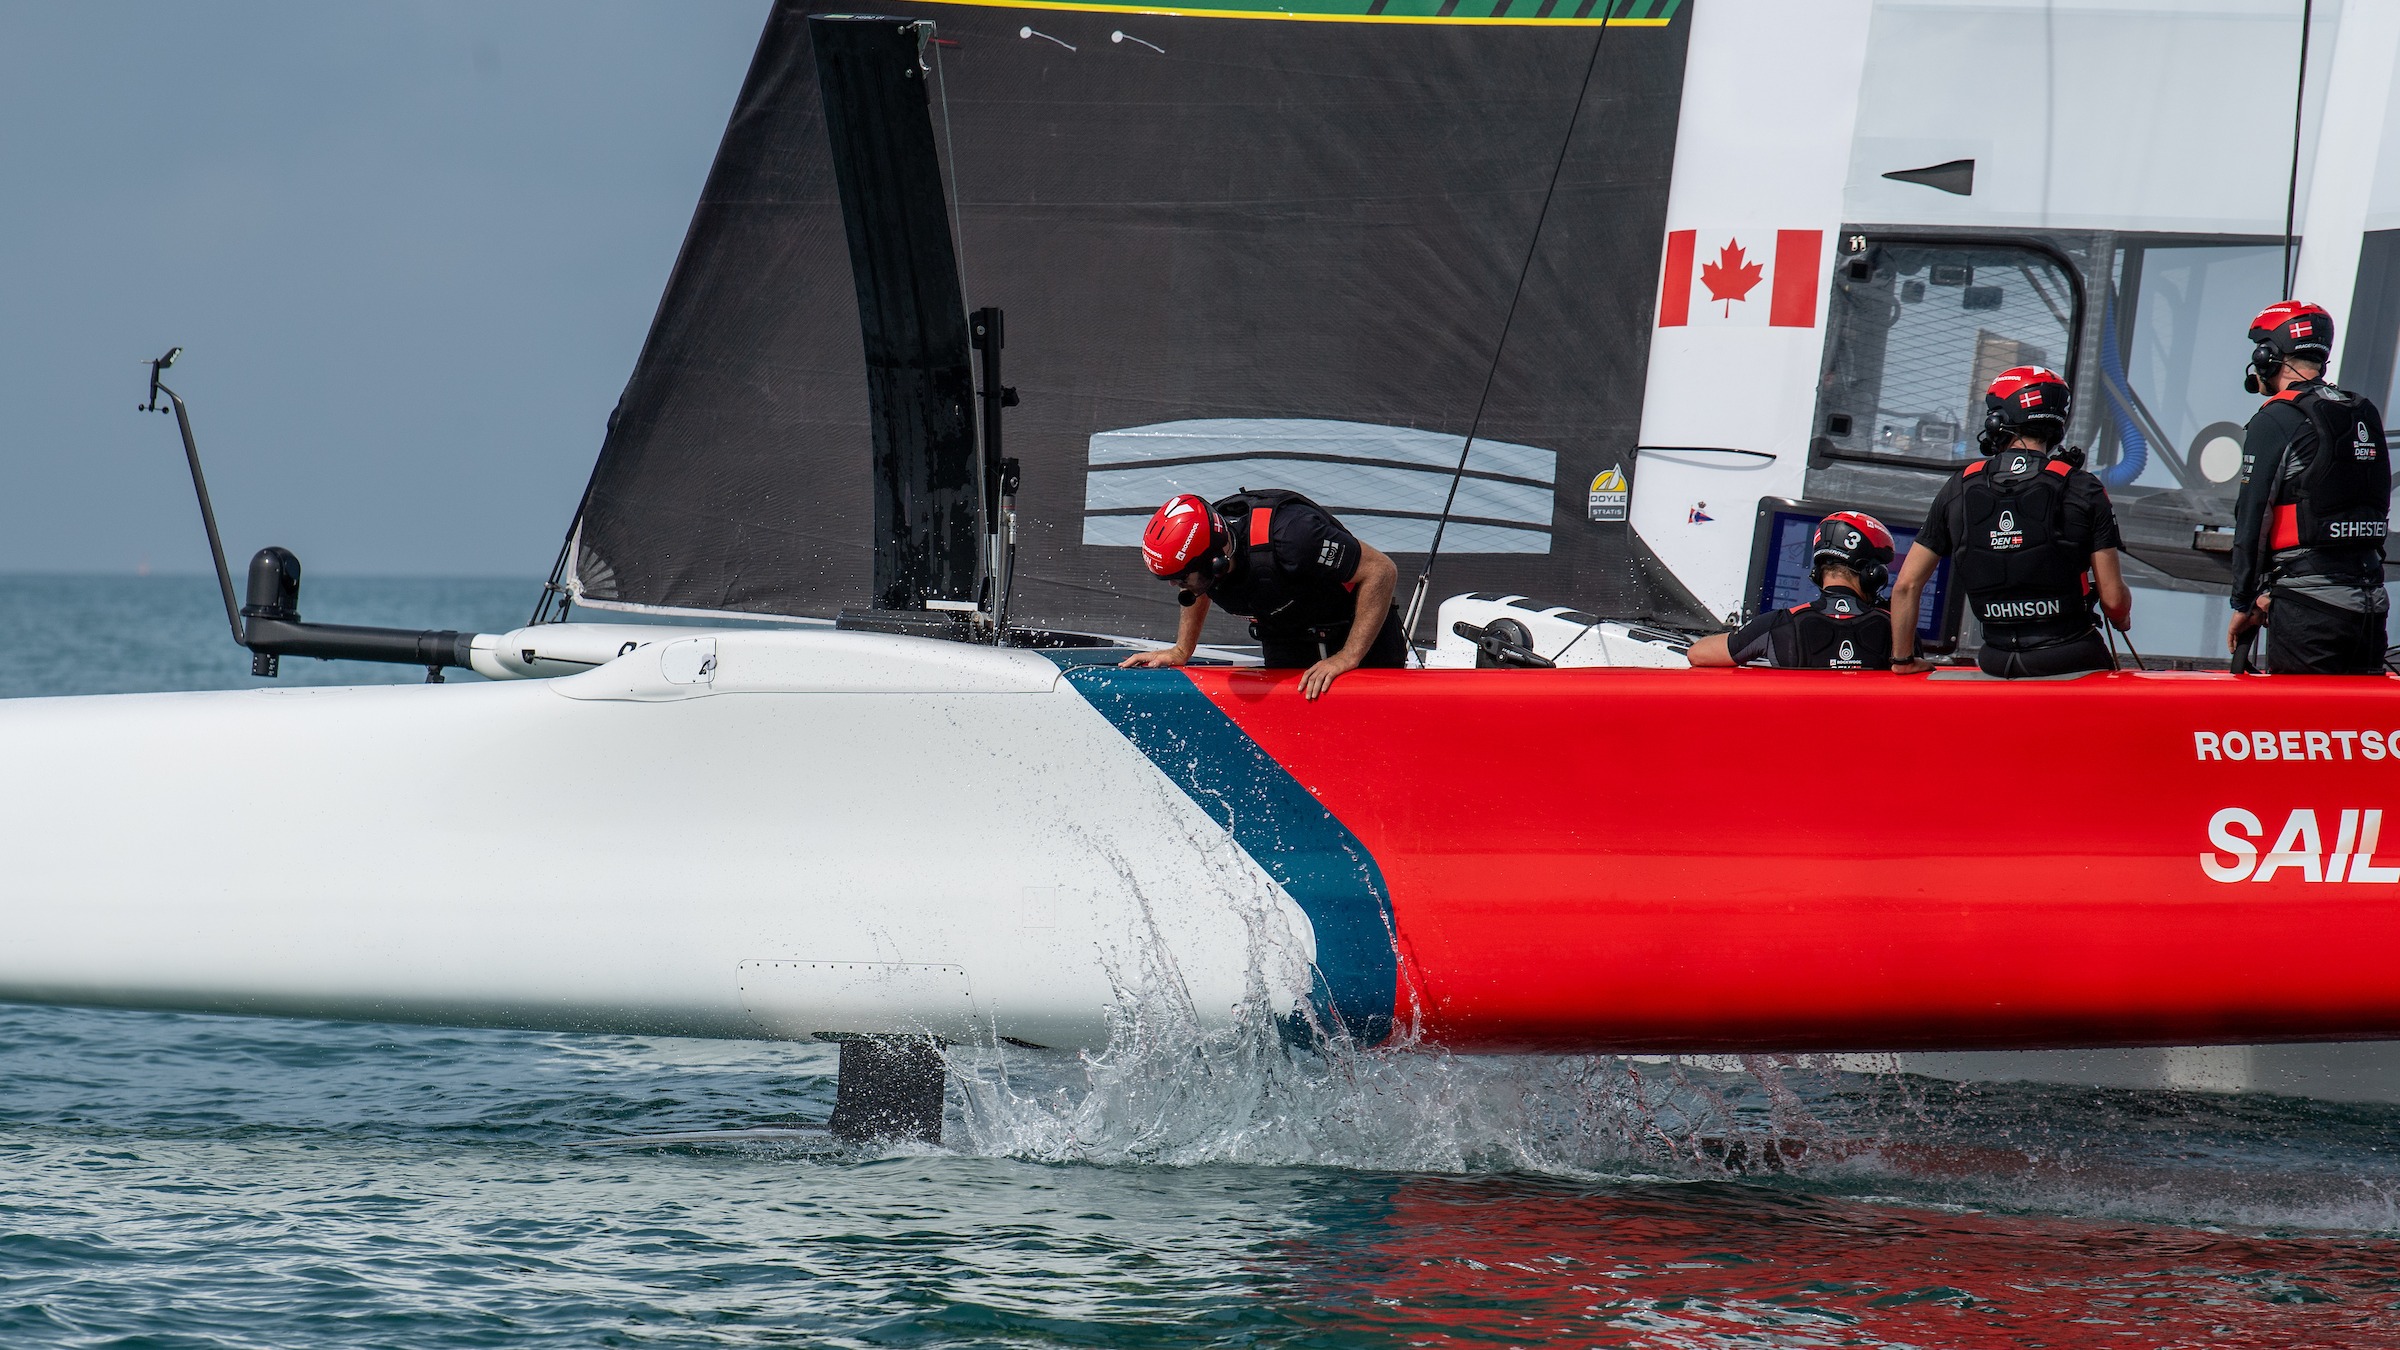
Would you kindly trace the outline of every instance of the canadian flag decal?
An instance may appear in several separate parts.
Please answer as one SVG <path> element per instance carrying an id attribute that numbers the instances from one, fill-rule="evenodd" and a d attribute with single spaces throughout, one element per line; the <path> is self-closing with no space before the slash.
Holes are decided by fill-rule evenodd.
<path id="1" fill-rule="evenodd" d="M 1822 230 L 1683 230 L 1668 233 L 1658 321 L 1660 327 L 1717 324 L 1811 328 L 1815 327 L 1823 237 Z"/>

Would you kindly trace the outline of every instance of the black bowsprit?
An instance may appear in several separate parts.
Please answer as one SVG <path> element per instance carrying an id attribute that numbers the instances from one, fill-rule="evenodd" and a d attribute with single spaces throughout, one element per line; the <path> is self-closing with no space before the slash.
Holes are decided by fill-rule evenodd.
<path id="1" fill-rule="evenodd" d="M 301 564 L 291 550 L 271 545 L 261 550 L 251 559 L 239 638 L 252 651 L 252 675 L 267 678 L 277 677 L 281 656 L 296 656 L 425 666 L 428 682 L 440 682 L 445 667 L 471 668 L 472 634 L 449 630 L 420 630 L 301 622 L 298 607 Z"/>

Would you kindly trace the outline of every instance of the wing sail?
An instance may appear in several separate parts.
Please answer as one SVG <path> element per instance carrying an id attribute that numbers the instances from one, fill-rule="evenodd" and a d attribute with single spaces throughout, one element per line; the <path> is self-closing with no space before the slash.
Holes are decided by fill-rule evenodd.
<path id="1" fill-rule="evenodd" d="M 1509 16 L 1495 3 L 1398 23 L 1360 12 L 1317 22 L 1093 8 L 1053 11 L 969 4 L 901 5 L 899 16 L 934 20 L 927 126 L 946 162 L 964 306 L 1007 310 L 1012 381 L 1024 394 L 1007 434 L 1024 471 L 1013 614 L 1049 626 L 1164 635 L 1175 618 L 1141 568 L 1122 522 L 1144 493 L 1300 483 L 1413 571 L 1488 374 L 1493 388 L 1436 580 L 1442 591 L 1512 591 L 1652 621 L 1706 621 L 1610 503 L 1633 474 L 1689 18 L 1648 0 L 1605 1 Z M 582 604 L 831 617 L 891 589 L 873 560 L 894 497 L 869 470 L 881 425 L 874 314 L 862 349 L 860 299 L 805 9 L 776 6 L 644 352 L 613 422 L 580 515 L 570 577 Z M 1492 357 L 1529 247 L 1530 276 L 1495 372 Z M 1554 169 L 1559 183 L 1538 242 L 1533 230 Z M 1568 135 L 1587 66 L 1594 85 Z M 955 570 L 924 594 L 954 595 Z"/>

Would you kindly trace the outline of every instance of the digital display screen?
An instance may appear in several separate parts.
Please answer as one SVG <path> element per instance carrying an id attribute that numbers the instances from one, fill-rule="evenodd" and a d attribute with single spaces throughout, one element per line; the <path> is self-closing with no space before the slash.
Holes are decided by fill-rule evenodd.
<path id="1" fill-rule="evenodd" d="M 1766 565 L 1754 598 L 1757 613 L 1813 602 L 1819 590 L 1809 579 L 1811 539 L 1824 514 L 1776 509 L 1766 513 Z M 1921 648 L 1940 645 L 1947 635 L 1940 631 L 1952 570 L 1952 559 L 1943 558 L 1925 587 L 1917 618 L 1917 639 Z M 1896 557 L 1891 570 L 1896 574 L 1918 531 L 1892 526 Z"/>

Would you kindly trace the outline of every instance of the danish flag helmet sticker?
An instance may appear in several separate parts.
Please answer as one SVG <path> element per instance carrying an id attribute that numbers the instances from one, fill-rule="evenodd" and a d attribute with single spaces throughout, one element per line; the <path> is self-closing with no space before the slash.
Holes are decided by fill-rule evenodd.
<path id="1" fill-rule="evenodd" d="M 2328 356 L 2335 335 L 2332 317 L 2321 306 L 2301 300 L 2285 300 L 2267 308 L 2254 319 L 2248 334 L 2253 341 L 2279 357 L 2299 357 L 2321 360 Z"/>

